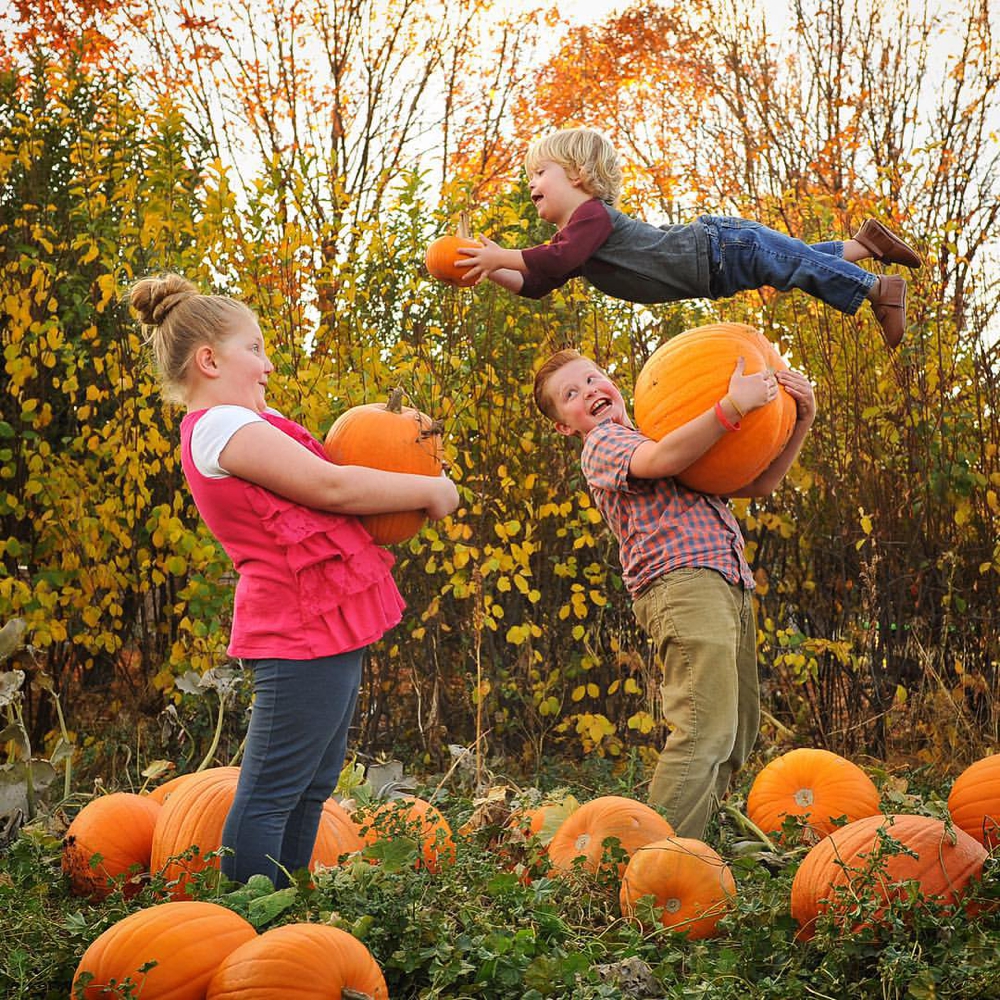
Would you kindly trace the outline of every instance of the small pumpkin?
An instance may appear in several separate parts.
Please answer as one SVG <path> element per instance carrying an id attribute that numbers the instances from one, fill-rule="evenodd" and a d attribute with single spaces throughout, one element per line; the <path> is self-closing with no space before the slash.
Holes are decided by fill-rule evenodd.
<path id="1" fill-rule="evenodd" d="M 554 868 L 565 871 L 572 870 L 576 858 L 583 857 L 583 869 L 592 872 L 607 869 L 605 840 L 616 838 L 621 848 L 629 857 L 642 846 L 675 835 L 669 822 L 651 807 L 641 802 L 623 796 L 603 796 L 583 804 L 566 819 L 555 833 L 548 847 L 548 854 Z M 626 861 L 621 861 L 617 867 L 619 876 L 624 872 Z"/>
<path id="2" fill-rule="evenodd" d="M 326 435 L 324 448 L 329 458 L 337 464 L 363 466 L 393 472 L 440 476 L 443 466 L 442 424 L 416 409 L 402 406 L 403 389 L 394 388 L 386 403 L 363 404 L 350 408 L 338 417 Z M 391 545 L 405 540 L 416 534 L 427 520 L 423 510 L 364 515 L 360 520 L 378 545 Z"/>
<path id="3" fill-rule="evenodd" d="M 628 918 L 635 918 L 639 900 L 651 896 L 662 926 L 684 933 L 689 939 L 701 939 L 716 936 L 718 922 L 730 907 L 736 893 L 735 881 L 729 868 L 715 850 L 700 840 L 692 838 L 669 837 L 640 847 L 633 854 L 624 871 L 620 893 L 621 913 Z"/>
<path id="4" fill-rule="evenodd" d="M 457 262 L 466 258 L 458 252 L 461 247 L 479 248 L 479 243 L 471 238 L 468 229 L 468 216 L 463 212 L 460 216 L 458 235 L 444 235 L 431 242 L 427 248 L 425 255 L 425 266 L 431 276 L 452 286 L 467 287 L 475 283 L 475 279 L 470 277 L 468 268 L 458 267 Z"/>
<path id="5" fill-rule="evenodd" d="M 975 762 L 968 767 L 955 779 L 947 801 L 949 813 L 954 824 L 990 850 L 1000 846 L 1000 754 L 993 754 Z"/>
<path id="6" fill-rule="evenodd" d="M 562 823 L 580 807 L 579 801 L 571 794 L 567 793 L 559 798 L 544 802 L 532 808 L 520 809 L 510 815 L 506 825 L 508 830 L 516 831 L 525 839 L 536 838 L 544 845 L 549 844 Z"/>
<path id="7" fill-rule="evenodd" d="M 879 792 L 870 777 L 857 765 L 837 754 L 818 748 L 797 748 L 777 757 L 764 766 L 754 779 L 747 800 L 747 815 L 766 834 L 780 834 L 786 817 L 798 817 L 806 824 L 803 830 L 805 842 L 814 843 L 835 829 L 837 820 L 843 817 L 849 822 L 879 813 Z"/>
<path id="8" fill-rule="evenodd" d="M 69 878 L 72 893 L 99 902 L 110 893 L 109 879 L 149 872 L 154 829 L 161 808 L 159 803 L 147 797 L 122 791 L 93 799 L 84 806 L 70 824 L 63 840 L 61 867 Z M 132 879 L 124 883 L 123 892 L 127 897 L 135 895 L 141 887 L 140 881 Z"/>
<path id="9" fill-rule="evenodd" d="M 270 929 L 231 952 L 219 965 L 207 986 L 206 1000 L 272 1000 L 278 996 L 287 1000 L 323 1000 L 350 996 L 367 997 L 373 1000 L 388 1000 L 388 992 L 384 977 L 376 961 L 363 943 L 346 931 L 325 924 L 293 923 Z"/>
<path id="10" fill-rule="evenodd" d="M 829 912 L 840 918 L 846 911 L 855 908 L 858 899 L 866 897 L 878 904 L 906 896 L 901 882 L 916 881 L 924 898 L 946 906 L 955 906 L 961 902 L 971 879 L 980 877 L 987 854 L 984 847 L 960 829 L 947 829 L 943 821 L 925 816 L 896 814 L 866 817 L 835 830 L 810 849 L 794 876 L 791 892 L 791 913 L 798 923 L 800 939 L 812 938 L 818 915 Z M 905 848 L 903 852 L 881 850 L 884 837 L 892 838 Z M 876 906 L 871 919 L 877 925 L 883 907 Z M 853 923 L 855 928 L 865 925 L 865 921 Z"/>
<path id="11" fill-rule="evenodd" d="M 745 374 L 788 369 L 785 362 L 761 332 L 745 324 L 717 323 L 686 331 L 663 343 L 645 363 L 635 383 L 634 413 L 638 430 L 655 441 L 701 414 L 725 396 L 739 356 L 745 359 Z M 788 442 L 795 424 L 797 408 L 794 399 L 781 388 L 773 401 L 743 416 L 739 432 L 725 434 L 705 454 L 676 477 L 681 483 L 703 492 L 726 495 L 751 482 L 770 465 Z"/>
<path id="12" fill-rule="evenodd" d="M 447 819 L 433 804 L 419 797 L 407 795 L 385 801 L 370 809 L 361 810 L 354 817 L 360 829 L 362 838 L 368 846 L 399 836 L 413 837 L 419 845 L 419 856 L 417 866 L 423 865 L 431 872 L 439 872 L 442 862 L 452 862 L 455 857 L 455 846 L 451 827 Z"/>
<path id="13" fill-rule="evenodd" d="M 200 901 L 165 902 L 134 912 L 104 931 L 85 951 L 74 975 L 71 996 L 92 1000 L 118 995 L 127 979 L 133 983 L 133 995 L 148 1000 L 203 1000 L 208 983 L 224 959 L 236 949 L 257 936 L 251 924 L 233 911 L 214 903 Z M 90 978 L 84 988 L 84 977 L 89 974 Z"/>

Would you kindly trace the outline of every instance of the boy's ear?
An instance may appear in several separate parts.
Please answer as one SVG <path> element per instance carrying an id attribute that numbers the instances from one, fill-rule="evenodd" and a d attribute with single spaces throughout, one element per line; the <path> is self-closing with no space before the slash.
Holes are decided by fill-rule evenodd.
<path id="1" fill-rule="evenodd" d="M 578 432 L 567 424 L 559 421 L 555 421 L 554 426 L 558 433 L 565 436 L 576 436 Z"/>

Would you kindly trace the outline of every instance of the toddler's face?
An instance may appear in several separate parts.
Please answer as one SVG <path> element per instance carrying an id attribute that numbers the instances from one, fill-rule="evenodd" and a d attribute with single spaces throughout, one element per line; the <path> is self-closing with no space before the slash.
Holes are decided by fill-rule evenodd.
<path id="1" fill-rule="evenodd" d="M 591 197 L 583 190 L 579 177 L 572 177 L 562 165 L 550 160 L 542 160 L 534 164 L 529 173 L 529 188 L 532 200 L 541 218 L 558 226 L 563 225 L 578 205 Z"/>
<path id="2" fill-rule="evenodd" d="M 622 395 L 613 381 L 591 360 L 582 358 L 571 361 L 557 370 L 549 379 L 546 389 L 556 411 L 556 427 L 559 432 L 568 435 L 578 435 L 583 438 L 597 425 L 609 419 L 627 426 L 631 426 Z"/>

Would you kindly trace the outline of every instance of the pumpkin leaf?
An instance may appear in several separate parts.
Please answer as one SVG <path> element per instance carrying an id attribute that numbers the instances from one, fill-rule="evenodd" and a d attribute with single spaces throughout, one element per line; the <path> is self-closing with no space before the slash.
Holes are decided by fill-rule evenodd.
<path id="1" fill-rule="evenodd" d="M 295 905 L 298 898 L 298 891 L 293 885 L 265 895 L 252 899 L 247 908 L 247 919 L 258 930 Z"/>

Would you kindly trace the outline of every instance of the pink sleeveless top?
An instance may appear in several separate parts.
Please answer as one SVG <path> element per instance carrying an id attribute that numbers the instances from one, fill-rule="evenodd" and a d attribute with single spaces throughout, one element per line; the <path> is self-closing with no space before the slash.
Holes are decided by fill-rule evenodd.
<path id="1" fill-rule="evenodd" d="M 229 655 L 241 658 L 310 659 L 354 650 L 375 641 L 400 621 L 404 604 L 391 575 L 392 555 L 375 544 L 356 516 L 324 512 L 300 505 L 238 477 L 208 478 L 196 469 L 191 452 L 191 436 L 197 422 L 206 410 L 187 413 L 181 424 L 182 467 L 199 513 L 233 563 L 239 577 L 236 589 Z M 274 413 L 263 413 L 264 419 L 322 458 L 327 458 L 319 442 L 303 427 Z"/>

